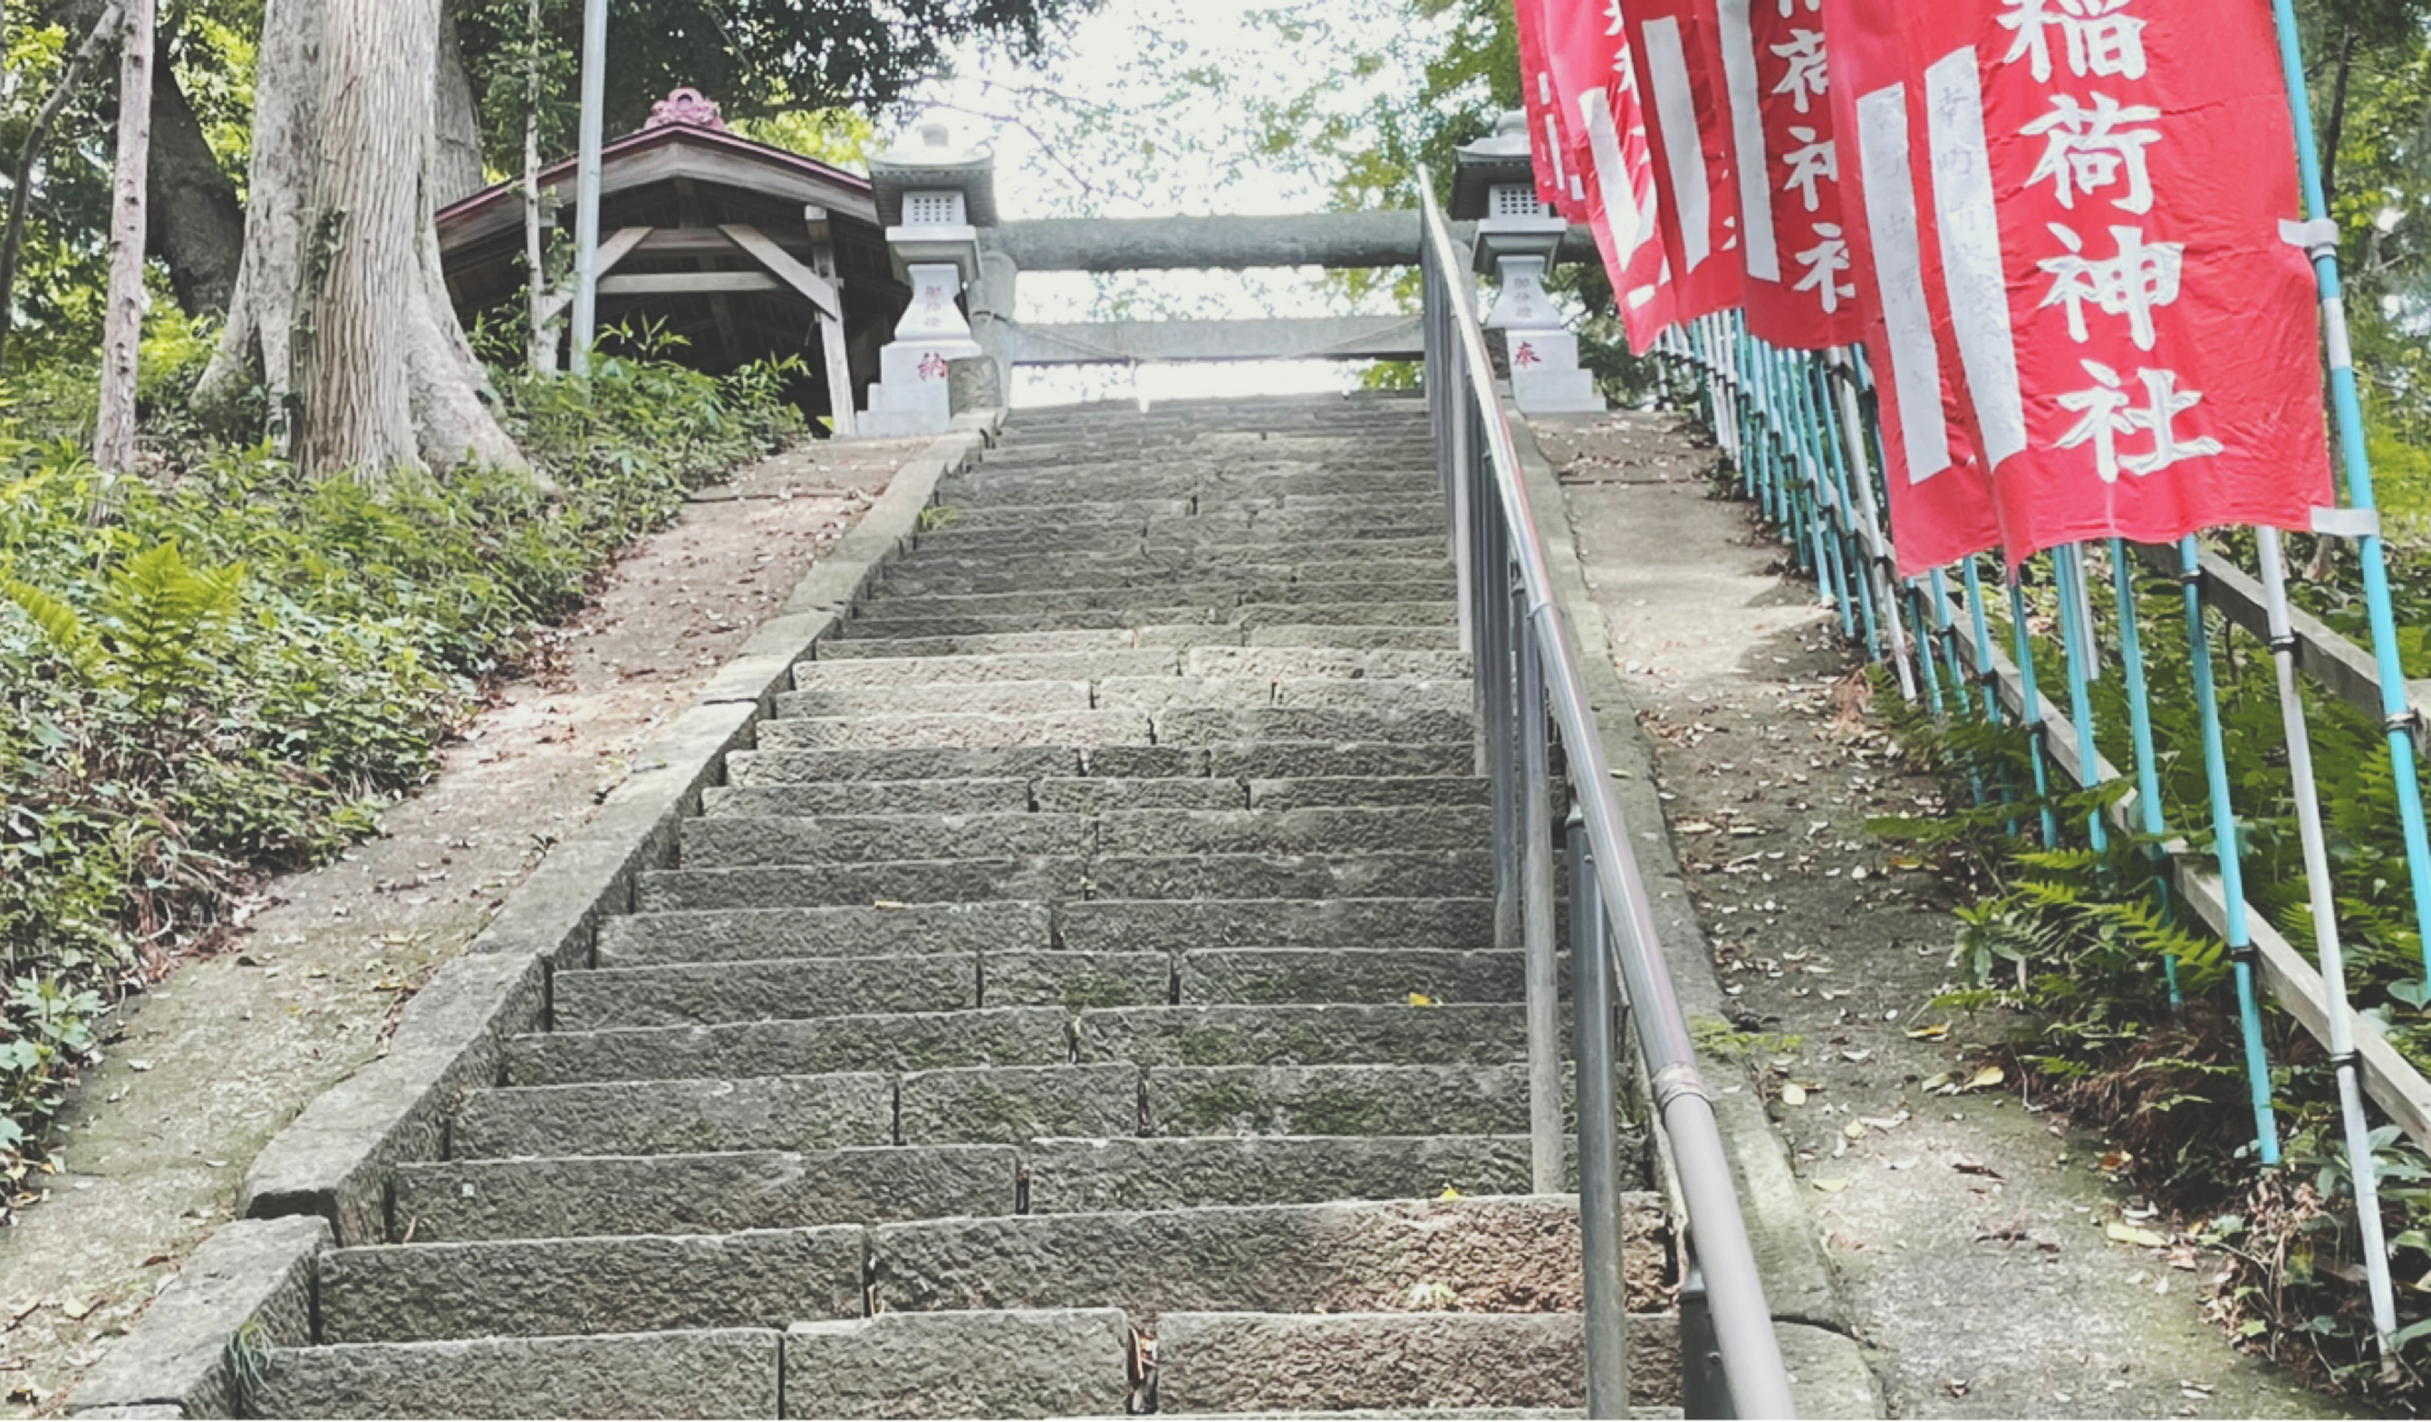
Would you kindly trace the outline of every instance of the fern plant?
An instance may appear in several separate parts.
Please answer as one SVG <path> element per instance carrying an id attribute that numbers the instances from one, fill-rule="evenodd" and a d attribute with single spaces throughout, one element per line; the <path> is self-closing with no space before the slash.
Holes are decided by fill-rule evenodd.
<path id="1" fill-rule="evenodd" d="M 111 573 L 98 603 L 98 622 L 89 621 L 65 601 L 15 577 L 0 578 L 0 589 L 44 636 L 53 651 L 87 686 L 126 697 L 140 716 L 157 717 L 188 683 L 191 675 L 221 643 L 239 602 L 244 571 L 242 563 L 215 569 L 190 564 L 172 539 L 130 558 Z"/>

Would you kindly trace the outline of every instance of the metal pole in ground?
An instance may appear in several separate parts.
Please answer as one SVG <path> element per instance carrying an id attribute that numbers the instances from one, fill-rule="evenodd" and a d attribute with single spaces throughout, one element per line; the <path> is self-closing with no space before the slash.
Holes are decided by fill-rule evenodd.
<path id="1" fill-rule="evenodd" d="M 608 0 L 585 0 L 583 35 L 577 195 L 575 287 L 571 319 L 571 370 L 578 375 L 588 375 L 591 349 L 597 338 L 598 255 L 604 134 L 604 97 Z"/>
<path id="2" fill-rule="evenodd" d="M 1970 556 L 1962 560 L 1963 585 L 1974 638 L 1976 678 L 1981 691 L 1987 724 L 1998 725 L 2002 718 L 1992 670 L 1992 648 L 1983 589 L 1976 557 Z M 2017 798 L 2015 786 L 2006 761 L 1997 765 L 2003 799 L 2013 805 Z M 2020 831 L 2013 817 L 2005 828 L 2014 837 Z"/>
<path id="3" fill-rule="evenodd" d="M 2302 844 L 2315 942 L 2324 984 L 2330 1055 L 2336 1071 L 2350 1173 L 2355 1192 L 2364 1261 L 2378 1344 L 2384 1358 L 2390 1357 L 2397 1320 L 2377 1190 L 2376 1165 L 2363 1105 L 2335 899 L 2305 711 L 2297 678 L 2296 646 L 2289 606 L 2282 539 L 2278 529 L 2260 528 L 2259 550 L 2288 756 Z"/>
<path id="4" fill-rule="evenodd" d="M 2415 725 L 2397 641 L 2394 612 L 2342 290 L 2335 225 L 2325 191 L 2293 0 L 2272 0 L 2290 103 L 2308 222 L 2304 237 L 2317 279 L 2340 449 L 2351 503 L 2365 523 L 2357 542 L 2389 756 L 2392 766 L 2426 980 L 2431 982 L 2431 831 L 2427 831 L 2413 739 Z"/>
<path id="5" fill-rule="evenodd" d="M 1628 1417 L 1626 1300 L 1622 1253 L 1613 1034 L 1613 974 L 1606 931 L 1604 898 L 1582 811 L 1574 805 L 1565 826 L 1569 855 L 1576 1050 L 1580 1212 L 1584 1274 L 1584 1325 L 1586 1330 L 1587 1416 L 1595 1420 Z"/>
<path id="6" fill-rule="evenodd" d="M 1834 348 L 1827 353 L 1828 367 L 1823 377 L 1833 393 L 1846 455 L 1846 469 L 1869 546 L 1867 561 L 1884 599 L 1894 609 L 1889 621 L 1892 652 L 1905 698 L 1913 702 L 1917 690 L 1907 629 L 1888 593 L 1897 575 L 1895 569 L 1885 569 L 1883 561 L 1891 549 L 1876 498 L 1856 383 L 1857 373 L 1846 348 Z M 1916 648 L 1917 656 L 1930 658 L 1930 650 Z"/>
<path id="7" fill-rule="evenodd" d="M 2021 723 L 2029 735 L 2034 786 L 2040 812 L 2043 844 L 2048 848 L 2057 846 L 2059 838 L 2057 820 L 2049 802 L 2050 784 L 2044 741 L 2048 729 L 2043 719 L 2027 609 L 2017 571 L 2012 570 L 2008 582 L 2015 658 L 2019 669 L 2021 696 Z"/>
<path id="8" fill-rule="evenodd" d="M 2145 660 L 2141 648 L 2140 612 L 2135 575 L 2123 538 L 2112 538 L 2110 548 L 2116 596 L 2121 660 L 2128 698 L 2137 783 L 2139 826 L 2144 836 L 2157 842 L 2167 830 L 2160 794 L 2157 760 Z M 2155 886 L 2166 907 L 2171 901 L 2171 882 L 2165 870 L 2164 852 L 2156 844 L 2147 852 L 2155 866 Z M 2183 1005 L 2176 954 L 2163 959 L 2172 1009 Z"/>
<path id="9" fill-rule="evenodd" d="M 1539 637 L 1558 625 L 1525 615 L 1519 627 L 1519 688 L 1524 851 L 1522 924 L 1526 981 L 1526 1031 L 1529 1056 L 1532 1188 L 1538 1194 L 1560 1194 L 1564 1188 L 1561 1048 L 1559 1016 L 1549 726 Z M 1524 599 L 1524 588 L 1514 587 L 1514 597 Z"/>
<path id="10" fill-rule="evenodd" d="M 2051 550 L 2050 561 L 2055 579 L 2072 720 L 2077 743 L 2083 785 L 2089 789 L 2100 783 L 2100 755 L 2089 691 L 2091 664 L 2096 652 L 2083 597 L 2082 544 Z M 2086 827 L 2090 846 L 2098 853 L 2107 849 L 2109 838 L 2104 813 L 2097 808 L 2089 813 Z"/>
<path id="11" fill-rule="evenodd" d="M 2280 1155 L 2267 1061 L 2254 994 L 2254 952 L 2243 889 L 2241 849 L 2227 771 L 2209 634 L 2204 618 L 2199 545 L 2191 535 L 2180 542 L 2181 580 L 2189 638 L 2191 678 L 2200 718 L 2208 788 L 2226 914 L 2226 941 L 2231 953 L 2259 1152 L 2264 1165 L 2277 1165 Z"/>

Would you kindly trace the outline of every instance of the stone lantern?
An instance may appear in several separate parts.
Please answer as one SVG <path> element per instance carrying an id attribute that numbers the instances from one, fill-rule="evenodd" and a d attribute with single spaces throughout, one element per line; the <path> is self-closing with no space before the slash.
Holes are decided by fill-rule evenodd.
<path id="1" fill-rule="evenodd" d="M 911 136 L 870 161 L 876 202 L 896 268 L 912 289 L 912 302 L 896 325 L 895 338 L 881 353 L 881 380 L 871 388 L 862 432 L 883 437 L 944 433 L 950 428 L 952 415 L 948 377 L 951 362 L 982 355 L 959 301 L 980 270 L 978 228 L 997 222 L 993 188 L 993 154 L 983 145 L 957 145 L 947 124 L 933 116 L 923 120 Z"/>
<path id="2" fill-rule="evenodd" d="M 1455 220 L 1476 221 L 1475 269 L 1499 277 L 1501 293 L 1482 324 L 1505 333 L 1514 401 L 1527 414 L 1601 412 L 1605 409 L 1591 374 L 1578 368 L 1576 335 L 1567 329 L 1543 282 L 1568 231 L 1568 223 L 1541 204 L 1535 190 L 1526 117 L 1516 110 L 1503 115 L 1493 136 L 1458 148 L 1450 214 Z"/>

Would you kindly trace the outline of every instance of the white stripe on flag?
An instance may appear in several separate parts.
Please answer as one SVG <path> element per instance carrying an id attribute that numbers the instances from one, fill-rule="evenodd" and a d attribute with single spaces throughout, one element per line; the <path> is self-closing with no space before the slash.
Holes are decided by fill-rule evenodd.
<path id="1" fill-rule="evenodd" d="M 1971 46 L 1949 54 L 1926 70 L 1926 100 L 1937 218 L 1945 281 L 1955 333 L 1990 468 L 2027 449 L 2020 383 L 1989 156 L 1976 54 Z"/>
<path id="2" fill-rule="evenodd" d="M 1685 265 L 1691 274 L 1711 256 L 1711 213 L 1712 203 L 1678 19 L 1668 17 L 1646 21 L 1645 32 L 1656 107 L 1674 190 L 1671 196 L 1677 208 Z"/>
<path id="3" fill-rule="evenodd" d="M 1642 216 L 1636 203 L 1632 176 L 1627 170 L 1608 103 L 1600 90 L 1580 95 L 1580 104 L 1605 210 L 1606 221 L 1624 260 L 1636 251 L 1643 238 Z"/>
<path id="4" fill-rule="evenodd" d="M 1950 443 L 1942 395 L 1941 361 L 1923 281 L 1905 85 L 1896 84 L 1859 97 L 1857 107 L 1865 205 L 1872 238 L 1873 261 L 1887 328 L 1892 384 L 1901 432 L 1901 456 L 1911 485 L 1950 468 Z"/>
<path id="5" fill-rule="evenodd" d="M 1782 275 L 1769 186 L 1770 166 L 1761 114 L 1757 57 L 1750 19 L 1750 0 L 1718 0 L 1723 64 L 1733 127 L 1740 212 L 1748 276 L 1779 284 Z"/>
<path id="6" fill-rule="evenodd" d="M 1565 169 L 1565 158 L 1555 90 L 1549 73 L 1539 73 L 1538 80 L 1541 102 L 1547 111 L 1545 121 L 1547 153 L 1553 168 L 1551 179 L 1558 189 L 1567 190 L 1570 186 Z"/>

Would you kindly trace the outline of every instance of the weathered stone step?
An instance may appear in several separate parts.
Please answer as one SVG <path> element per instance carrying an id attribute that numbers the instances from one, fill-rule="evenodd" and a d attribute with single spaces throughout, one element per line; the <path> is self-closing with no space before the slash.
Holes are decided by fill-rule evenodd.
<path id="1" fill-rule="evenodd" d="M 1103 855 L 1345 854 L 1475 848 L 1491 841 L 1490 815 L 1478 808 L 1423 806 L 1402 808 L 1320 808 L 1262 811 L 1131 810 L 1110 812 L 1097 817 L 1096 851 Z"/>
<path id="2" fill-rule="evenodd" d="M 1415 1064 L 1423 1063 L 1502 1064 L 1525 1060 L 1524 1011 L 1518 1005 L 1458 1005 L 1435 1007 L 1356 1005 L 1194 1005 L 1083 1010 L 1073 1026 L 1078 1056 L 1082 1062 L 1132 1062 L 1153 1066 Z"/>
<path id="3" fill-rule="evenodd" d="M 930 860 L 831 866 L 809 875 L 794 867 L 651 871 L 641 875 L 636 888 L 637 913 L 723 909 L 783 909 L 811 907 L 968 903 L 997 899 L 1052 903 L 1082 898 L 1089 880 L 1084 860 L 1075 858 Z"/>
<path id="4" fill-rule="evenodd" d="M 728 758 L 728 778 L 734 785 L 748 787 L 830 782 L 1021 779 L 1040 782 L 1063 779 L 1215 778 L 1228 780 L 1357 779 L 1475 776 L 1474 746 L 1453 742 L 1407 744 L 1322 740 L 1314 741 L 1241 741 L 1188 747 L 1138 746 L 922 747 L 856 750 L 772 750 L 735 753 Z"/>
<path id="5" fill-rule="evenodd" d="M 903 1071 L 952 1066 L 1057 1064 L 1071 1060 L 1066 1013 L 1054 1008 L 993 1008 L 949 1013 L 869 1015 L 680 1027 L 532 1034 L 509 1039 L 503 1054 L 503 1078 L 508 1085 L 548 1085 L 590 1082 L 811 1075 L 858 1071 Z"/>
<path id="6" fill-rule="evenodd" d="M 536 1240 L 369 1246 L 325 1251 L 316 1259 L 316 1333 L 322 1343 L 385 1343 L 461 1338 L 737 1328 L 783 1328 L 796 1321 L 862 1316 L 865 1231 L 859 1225 L 688 1236 L 600 1236 Z"/>
<path id="7" fill-rule="evenodd" d="M 1335 1412 L 1372 1408 L 1408 1415 L 1439 1408 L 1570 1408 L 1584 1405 L 1585 1356 L 1582 1318 L 1577 1313 L 1388 1313 L 1172 1312 L 1158 1321 L 1157 1394 L 1160 1413 Z M 1632 1387 L 1641 1390 L 1654 1379 L 1638 1377 L 1648 1364 L 1632 1349 Z"/>
<path id="8" fill-rule="evenodd" d="M 858 606 L 855 617 L 866 622 L 910 618 L 941 619 L 1011 615 L 1064 618 L 1076 613 L 1183 607 L 1220 609 L 1350 605 L 1427 603 L 1439 608 L 1455 591 L 1449 580 L 1383 585 L 1343 580 L 1337 567 L 1329 578 L 1274 585 L 1253 585 L 1228 580 L 1191 581 L 1178 578 L 1091 586 L 1084 573 L 1066 573 L 1029 588 L 979 593 L 896 592 L 890 589 Z"/>
<path id="9" fill-rule="evenodd" d="M 1352 1311 L 1460 1308 L 1557 1312 L 1579 1307 L 1579 1253 L 1575 1200 L 1564 1195 L 1405 1202 L 1202 1208 L 1142 1212 L 1053 1214 L 885 1225 L 869 1231 L 873 1306 L 886 1312 L 1116 1306 L 1138 1326 L 1152 1328 L 1158 1315 L 1175 1310 Z"/>
<path id="10" fill-rule="evenodd" d="M 1374 710 L 1332 706 L 1284 706 L 1256 708 L 1212 707 L 1173 707 L 1154 713 L 1155 745 L 1183 746 L 1246 741 L 1349 742 L 1431 742 L 1471 744 L 1475 718 L 1468 709 L 1436 706 Z M 1113 716 L 1121 712 L 1092 713 Z"/>
<path id="11" fill-rule="evenodd" d="M 1061 585 L 1149 589 L 1164 584 L 1225 584 L 1245 590 L 1271 590 L 1336 581 L 1343 569 L 1338 565 L 1200 559 L 1156 564 L 1139 557 L 1074 556 L 1057 558 L 919 559 L 900 564 L 883 585 L 884 597 L 1010 593 Z M 1456 587 L 1450 562 L 1434 558 L 1417 560 L 1361 560 L 1361 583 L 1371 590 L 1412 589 L 1401 597 L 1433 598 L 1451 595 Z"/>
<path id="12" fill-rule="evenodd" d="M 924 712 L 893 716 L 787 716 L 764 722 L 757 729 L 761 749 L 845 749 L 1079 747 L 1113 744 L 1154 745 L 1150 718 L 1145 712 L 1074 709 L 1052 713 L 1000 715 L 981 713 Z"/>
<path id="13" fill-rule="evenodd" d="M 1055 1006 L 1075 1011 L 1087 1008 L 1170 1005 L 1174 1000 L 1175 958 L 1160 948 L 1126 952 L 1085 952 L 1059 951 L 987 954 L 981 960 L 982 1001 L 989 1006 Z"/>
<path id="14" fill-rule="evenodd" d="M 1435 741 L 1317 740 L 1218 741 L 1207 745 L 1209 775 L 1236 777 L 1253 781 L 1356 778 L 1361 779 L 1466 776 L 1476 774 L 1474 746 L 1458 738 Z"/>
<path id="15" fill-rule="evenodd" d="M 1002 813 L 1087 814 L 1129 809 L 1244 809 L 1250 804 L 1250 785 L 1242 780 L 1176 776 L 1155 778 L 1081 778 L 839 782 L 719 787 L 703 793 L 706 817 L 868 816 Z M 1356 790 L 1329 791 L 1326 786 L 1354 787 L 1358 782 L 1329 781 L 1294 793 L 1314 804 L 1333 804 Z"/>
<path id="16" fill-rule="evenodd" d="M 420 1162 L 399 1166 L 393 1176 L 393 1234 L 424 1243 L 620 1235 L 697 1235 L 1014 1213 L 1021 1153 L 1010 1146 L 960 1144 L 802 1152 L 765 1150 L 661 1155 L 594 1155 Z"/>
<path id="17" fill-rule="evenodd" d="M 282 1348 L 267 1350 L 244 1385 L 245 1415 L 269 1418 L 499 1418 L 578 1419 L 628 1416 L 672 1419 L 775 1418 L 780 1415 L 783 1333 L 761 1329 L 702 1331 L 655 1330 L 633 1334 Z"/>
<path id="18" fill-rule="evenodd" d="M 1038 902 L 947 902 L 880 908 L 869 906 L 766 909 L 715 909 L 616 916 L 602 923 L 595 953 L 597 967 L 634 968 L 673 963 L 739 962 L 798 957 L 934 954 L 950 956 L 984 952 L 1042 951 L 1054 946 L 1051 909 Z"/>
<path id="19" fill-rule="evenodd" d="M 1036 1214 L 1193 1208 L 1212 1205 L 1309 1204 L 1343 1200 L 1435 1199 L 1448 1190 L 1471 1196 L 1525 1193 L 1531 1185 L 1530 1147 L 1525 1136 L 1471 1136 L 1432 1133 L 1416 1136 L 1298 1137 L 1186 1136 L 1034 1140 L 1021 1152 L 1028 1177 L 1028 1212 Z"/>
<path id="20" fill-rule="evenodd" d="M 1411 710 L 1467 711 L 1475 698 L 1470 682 L 1408 678 L 1167 675 L 1163 676 L 1106 678 L 1090 687 L 1091 703 L 1101 709 L 1133 709 L 1155 711 L 1194 708 L 1217 709 L 1317 708 L 1376 711 Z"/>
<path id="21" fill-rule="evenodd" d="M 1413 949 L 1490 949 L 1495 942 L 1492 896 L 1438 897 L 1439 887 L 1402 897 L 1237 899 L 1200 903 L 1177 899 L 1133 900 L 1105 899 L 1064 904 L 1056 912 L 1057 941 L 1067 950 L 1110 951 L 1157 949 L 1345 947 L 1390 943 Z"/>
<path id="22" fill-rule="evenodd" d="M 982 656 L 1137 649 L 1141 645 L 1135 628 L 1028 631 L 943 638 L 886 639 L 845 637 L 822 640 L 817 649 L 818 661 L 907 657 Z"/>
<path id="23" fill-rule="evenodd" d="M 1363 649 L 1458 650 L 1458 626 L 1397 626 L 1363 627 L 1340 624 L 1277 624 L 1252 628 L 1201 623 L 962 634 L 880 636 L 847 623 L 844 635 L 820 643 L 820 660 L 996 654 L 1002 652 L 1106 649 L 1110 648 L 1231 646 Z"/>
<path id="24" fill-rule="evenodd" d="M 1457 625 L 1356 625 L 1348 623 L 1311 621 L 1267 623 L 1244 627 L 1241 645 L 1252 647 L 1314 647 L 1344 649 L 1397 649 L 1456 650 L 1461 644 Z M 1212 638 L 1201 645 L 1223 645 Z"/>
<path id="25" fill-rule="evenodd" d="M 859 612 L 840 629 L 840 639 L 877 638 L 892 640 L 948 638 L 1058 630 L 1120 630 L 1156 626 L 1238 627 L 1247 629 L 1241 611 L 1231 598 L 1219 604 L 1152 601 L 1128 607 L 1071 608 L 1051 611 L 958 613 L 925 610 L 922 600 L 877 603 Z"/>
<path id="26" fill-rule="evenodd" d="M 1525 1001 L 1524 955 L 1510 951 L 1459 951 L 1396 946 L 1387 948 L 1277 948 L 1189 950 L 1179 954 L 1178 979 L 1181 1004 L 1405 1004 L 1419 996 L 1436 1003 L 1508 1003 Z"/>
<path id="27" fill-rule="evenodd" d="M 681 864 L 688 869 L 883 862 L 913 859 L 1010 858 L 1087 855 L 1095 851 L 1100 833 L 1098 816 L 1027 812 L 1015 813 L 843 816 L 812 819 L 724 816 L 687 820 L 681 832 Z"/>
<path id="28" fill-rule="evenodd" d="M 626 1081 L 480 1089 L 468 1093 L 448 1127 L 448 1153 L 453 1160 L 532 1156 L 697 1154 L 739 1151 L 811 1152 L 894 1144 L 897 1078 L 894 1073 L 857 1071 L 801 1076 L 740 1074 L 733 1079 L 699 1078 L 652 1081 L 645 1090 Z"/>
<path id="29" fill-rule="evenodd" d="M 1448 850 L 1434 852 L 1308 855 L 1097 856 L 1088 866 L 1092 898 L 1152 899 L 1409 898 L 1430 895 L 1473 897 L 1493 892 L 1493 864 L 1489 852 Z"/>
<path id="30" fill-rule="evenodd" d="M 551 1027 L 560 1032 L 892 1013 L 968 1010 L 979 1006 L 979 957 L 974 953 L 881 956 L 877 957 L 793 957 L 763 961 L 724 961 L 711 966 L 689 963 L 658 967 L 561 970 L 551 981 Z"/>
<path id="31" fill-rule="evenodd" d="M 827 686 L 781 694 L 776 699 L 776 714 L 781 717 L 894 717 L 917 714 L 981 714 L 997 716 L 1046 716 L 1093 709 L 1092 682 L 1085 680 L 1043 681 L 995 681 L 971 683 L 924 682 L 879 686 Z"/>
<path id="32" fill-rule="evenodd" d="M 1086 775 L 1085 753 L 1079 747 L 1031 746 L 1027 747 L 929 747 L 834 750 L 775 749 L 731 752 L 725 761 L 728 784 L 740 786 L 825 782 L 1032 779 Z M 1188 773 L 1205 774 L 1203 767 Z"/>
<path id="33" fill-rule="evenodd" d="M 811 691 L 850 687 L 904 687 L 934 683 L 963 685 L 1004 682 L 1090 682 L 1107 677 L 1168 675 L 1182 671 L 1182 651 L 1170 649 L 1122 649 L 906 659 L 873 659 L 804 662 L 794 668 L 795 689 Z"/>
<path id="34" fill-rule="evenodd" d="M 1491 799 L 1491 781 L 1478 775 L 1362 777 L 1348 776 L 1248 780 L 1246 784 L 1250 808 L 1271 811 L 1326 806 L 1486 805 Z"/>
<path id="35" fill-rule="evenodd" d="M 1125 1316 L 1114 1308 L 879 1315 L 872 1318 L 798 1324 L 787 1334 L 785 1348 L 785 1409 L 788 1416 L 839 1418 L 955 1417 L 1035 1418 L 1090 1413 L 1123 1416 L 1130 1399 L 1133 1334 Z"/>
<path id="36" fill-rule="evenodd" d="M 906 1074 L 901 1083 L 897 1133 L 906 1146 L 964 1143 L 1019 1143 L 1039 1136 L 1106 1137 L 1140 1135 L 1141 1085 L 1139 1069 L 1128 1063 L 963 1069 Z"/>
<path id="37" fill-rule="evenodd" d="M 1525 1064 L 1443 1065 L 1431 1063 L 1412 1065 L 1147 1067 L 1144 1074 L 1146 1133 L 1164 1137 L 1221 1136 L 1332 1137 L 1458 1135 L 1483 1136 L 1524 1135 L 1529 1128 L 1528 1070 Z"/>
<path id="38" fill-rule="evenodd" d="M 1459 652 L 1306 648 L 1205 647 L 1181 652 L 1181 670 L 1185 675 L 1282 678 L 1384 678 L 1407 677 L 1439 681 L 1468 681 L 1472 675 L 1469 657 Z"/>

